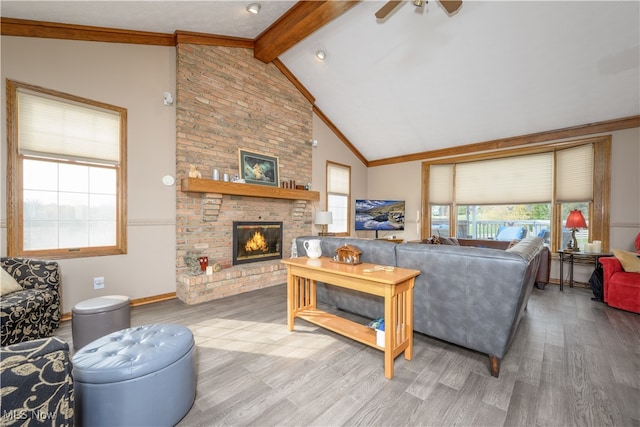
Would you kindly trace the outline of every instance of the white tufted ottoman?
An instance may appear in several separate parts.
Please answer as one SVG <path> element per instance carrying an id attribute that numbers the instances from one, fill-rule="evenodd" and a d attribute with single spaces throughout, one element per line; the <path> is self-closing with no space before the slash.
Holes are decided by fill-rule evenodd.
<path id="1" fill-rule="evenodd" d="M 91 342 L 74 355 L 72 360 L 77 424 L 85 426 L 173 426 L 185 416 L 194 402 L 196 389 L 195 347 L 192 332 L 184 326 L 169 324 L 152 324 L 117 331 Z"/>

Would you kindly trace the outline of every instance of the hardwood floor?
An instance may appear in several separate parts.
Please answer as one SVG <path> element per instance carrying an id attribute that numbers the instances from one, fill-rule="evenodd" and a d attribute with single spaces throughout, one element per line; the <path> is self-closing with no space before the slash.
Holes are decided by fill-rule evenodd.
<path id="1" fill-rule="evenodd" d="M 192 306 L 173 300 L 132 308 L 132 326 L 150 323 L 174 323 L 186 325 L 193 331 L 197 346 L 198 380 L 196 402 L 179 426 L 241 425 L 246 426 L 322 426 L 345 425 L 389 426 L 456 425 L 493 426 L 575 425 L 598 426 L 640 426 L 640 315 L 617 310 L 591 300 L 591 290 L 566 287 L 562 294 L 557 286 L 549 285 L 544 292 L 535 288 L 515 339 L 502 364 L 499 378 L 490 377 L 487 356 L 418 334 L 414 335 L 414 358 L 407 362 L 402 355 L 395 360 L 395 378 L 385 379 L 381 352 L 297 319 L 294 332 L 289 332 L 286 325 L 286 286 L 278 286 Z M 71 343 L 71 322 L 64 322 L 56 334 Z"/>

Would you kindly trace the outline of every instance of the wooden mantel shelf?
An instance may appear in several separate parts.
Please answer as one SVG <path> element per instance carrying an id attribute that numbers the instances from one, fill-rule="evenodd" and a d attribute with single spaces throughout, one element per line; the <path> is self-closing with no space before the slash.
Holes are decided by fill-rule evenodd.
<path id="1" fill-rule="evenodd" d="M 192 178 L 182 178 L 181 183 L 181 191 L 186 192 L 211 193 L 256 197 L 297 200 L 319 201 L 320 197 L 319 192 L 258 185 L 220 181 L 210 179 Z"/>

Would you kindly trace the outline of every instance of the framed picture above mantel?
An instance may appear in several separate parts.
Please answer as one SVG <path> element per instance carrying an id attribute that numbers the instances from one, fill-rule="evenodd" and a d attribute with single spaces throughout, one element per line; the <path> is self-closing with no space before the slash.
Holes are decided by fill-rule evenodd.
<path id="1" fill-rule="evenodd" d="M 245 180 L 246 183 L 278 187 L 279 185 L 279 171 L 278 158 L 242 149 L 239 149 L 239 172 L 240 178 Z"/>

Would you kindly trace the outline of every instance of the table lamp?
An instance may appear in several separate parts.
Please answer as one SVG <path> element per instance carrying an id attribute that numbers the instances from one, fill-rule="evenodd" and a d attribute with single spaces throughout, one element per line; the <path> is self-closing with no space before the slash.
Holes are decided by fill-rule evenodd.
<path id="1" fill-rule="evenodd" d="M 579 228 L 588 228 L 584 217 L 581 211 L 577 209 L 574 210 L 570 211 L 566 221 L 566 227 L 572 229 L 572 237 L 573 245 L 571 249 L 576 252 L 579 252 L 580 250 L 577 243 L 576 234 Z"/>
<path id="2" fill-rule="evenodd" d="M 321 226 L 323 231 L 318 235 L 324 236 L 328 235 L 327 230 L 327 225 L 332 224 L 332 212 L 326 211 L 317 211 L 315 217 L 315 224 Z"/>

